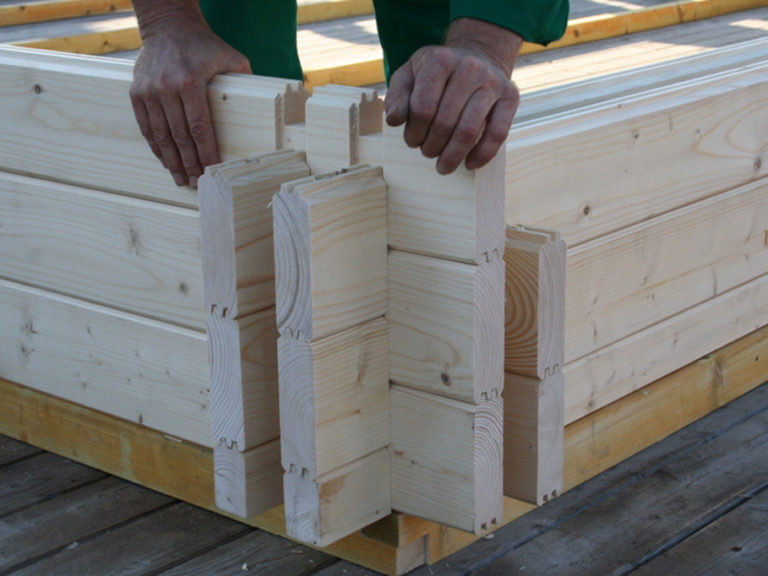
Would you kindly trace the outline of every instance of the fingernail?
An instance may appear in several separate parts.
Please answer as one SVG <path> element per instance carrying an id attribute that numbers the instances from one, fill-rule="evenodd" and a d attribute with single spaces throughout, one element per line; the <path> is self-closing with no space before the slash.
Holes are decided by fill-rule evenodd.
<path id="1" fill-rule="evenodd" d="M 198 177 L 193 177 L 190 177 L 189 184 L 189 186 L 193 188 L 193 189 L 197 189 L 198 185 Z"/>
<path id="2" fill-rule="evenodd" d="M 175 184 L 178 186 L 184 186 L 186 183 L 186 179 L 182 174 L 178 173 L 174 173 L 172 174 Z"/>

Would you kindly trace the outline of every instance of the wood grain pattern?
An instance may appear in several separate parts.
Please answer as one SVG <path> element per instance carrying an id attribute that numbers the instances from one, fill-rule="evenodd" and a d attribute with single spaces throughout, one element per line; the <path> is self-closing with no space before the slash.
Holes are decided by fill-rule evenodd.
<path id="1" fill-rule="evenodd" d="M 503 412 L 501 396 L 479 405 L 468 404 L 399 386 L 392 386 L 390 391 L 391 413 L 392 497 L 393 509 L 475 533 L 492 529 L 502 521 L 502 444 Z"/>
<path id="2" fill-rule="evenodd" d="M 565 366 L 565 422 L 570 423 L 650 383 L 655 381 L 695 360 L 768 324 L 768 276 L 764 275 L 622 340 Z"/>
<path id="3" fill-rule="evenodd" d="M 761 179 L 581 245 L 568 251 L 567 262 L 568 289 L 565 300 L 566 323 L 565 340 L 565 362 L 571 362 L 768 272 L 768 253 L 763 237 L 768 227 L 768 178 Z"/>
<path id="4" fill-rule="evenodd" d="M 177 187 L 148 148 L 136 124 L 128 96 L 132 75 L 132 63 L 113 59 L 73 57 L 67 54 L 2 46 L 0 50 L 0 95 L 4 103 L 1 116 L 4 129 L 0 137 L 0 167 L 7 170 L 29 173 L 79 185 L 105 189 L 189 207 L 197 207 L 197 195 L 190 189 Z M 282 129 L 285 121 L 300 121 L 287 115 L 286 100 L 307 98 L 298 82 L 281 81 L 279 90 L 274 79 L 226 76 L 215 79 L 208 90 L 221 155 L 225 160 L 270 151 L 282 146 Z M 120 164 L 113 163 L 115 155 L 120 155 Z"/>
<path id="5" fill-rule="evenodd" d="M 503 385 L 503 284 L 504 264 L 500 259 L 478 266 L 396 251 L 389 254 L 389 308 L 387 316 L 390 326 L 390 377 L 394 383 L 467 402 L 478 404 L 499 393 Z"/>
<path id="6" fill-rule="evenodd" d="M 360 163 L 359 139 L 361 135 L 373 134 L 382 131 L 384 102 L 375 91 L 348 87 L 331 85 L 314 88 L 312 96 L 306 103 L 306 126 L 305 133 L 307 157 L 313 173 L 321 173 Z"/>
<path id="7" fill-rule="evenodd" d="M 504 248 L 504 153 L 500 154 L 485 167 L 474 172 L 461 168 L 448 177 L 439 175 L 435 170 L 434 161 L 423 157 L 419 150 L 410 149 L 403 145 L 403 128 L 384 127 L 380 151 L 385 180 L 388 186 L 388 243 L 394 249 L 470 263 L 483 263 L 502 256 Z M 361 161 L 378 161 L 363 157 Z"/>
<path id="8" fill-rule="evenodd" d="M 202 307 L 202 278 L 198 214 L 194 211 L 18 175 L 0 172 L 0 270 L 3 277 L 201 331 L 205 329 L 205 316 Z"/>
<path id="9" fill-rule="evenodd" d="M 346 464 L 386 447 L 389 440 L 389 426 L 387 346 L 387 323 L 380 318 L 309 343 L 282 336 L 278 342 L 280 381 L 280 416 L 283 445 L 283 466 L 287 471 L 294 465 L 301 474 L 313 477 L 326 474 Z"/>
<path id="10" fill-rule="evenodd" d="M 0 309 L 0 377 L 11 379 L 22 384 L 205 446 L 211 446 L 209 401 L 208 396 L 206 339 L 204 334 L 7 281 L 0 280 L 0 299 L 4 304 Z"/>
<path id="11" fill-rule="evenodd" d="M 505 371 L 540 379 L 544 378 L 563 364 L 565 340 L 565 310 L 566 248 L 558 233 L 516 226 L 507 228 L 505 258 Z"/>
<path id="12" fill-rule="evenodd" d="M 387 187 L 381 177 L 381 169 L 362 167 L 296 181 L 275 196 L 273 208 L 274 218 L 277 312 L 278 329 L 282 333 L 308 341 L 322 337 L 383 315 L 387 306 L 386 280 L 387 274 L 386 250 L 387 240 L 386 206 L 387 202 Z"/>
<path id="13" fill-rule="evenodd" d="M 504 494 L 511 497 L 540 505 L 558 496 L 562 491 L 563 481 L 564 435 L 564 379 L 561 371 L 557 369 L 540 379 L 512 374 L 506 374 L 503 396 L 504 402 Z"/>
<path id="14" fill-rule="evenodd" d="M 280 465 L 280 439 L 276 438 L 264 444 L 244 451 L 222 445 L 214 446 L 213 453 L 214 485 L 216 505 L 222 510 L 242 518 L 252 517 L 268 511 L 283 503 L 282 472 Z"/>
<path id="15" fill-rule="evenodd" d="M 660 90 L 656 95 L 644 94 L 633 100 L 612 103 L 600 111 L 572 115 L 567 121 L 557 118 L 512 130 L 507 149 L 507 221 L 560 231 L 569 247 L 761 177 L 767 174 L 764 145 L 768 112 L 768 76 L 763 63 Z"/>

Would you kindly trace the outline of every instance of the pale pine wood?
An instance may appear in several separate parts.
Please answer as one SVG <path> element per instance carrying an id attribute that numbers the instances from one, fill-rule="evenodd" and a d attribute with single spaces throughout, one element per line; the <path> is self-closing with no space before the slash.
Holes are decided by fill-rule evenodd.
<path id="1" fill-rule="evenodd" d="M 386 218 L 387 188 L 379 168 L 360 167 L 297 181 L 286 187 L 273 199 L 277 304 L 277 319 L 279 332 L 308 341 L 322 337 L 383 315 L 387 306 L 387 264 L 386 260 L 387 226 Z"/>
<path id="2" fill-rule="evenodd" d="M 388 187 L 388 243 L 395 249 L 470 263 L 483 263 L 502 256 L 504 248 L 504 157 L 503 152 L 482 169 L 471 172 L 462 167 L 449 176 L 440 176 L 434 168 L 435 160 L 424 158 L 419 150 L 410 149 L 403 144 L 403 127 L 393 128 L 384 126 L 380 151 L 384 174 Z M 362 157 L 362 161 L 378 161 Z"/>
<path id="3" fill-rule="evenodd" d="M 506 238 L 505 265 L 505 371 L 541 379 L 563 365 L 565 330 L 565 309 L 566 247 L 558 233 L 515 226 L 507 228 Z"/>
<path id="4" fill-rule="evenodd" d="M 303 473 L 298 468 L 291 468 L 284 476 L 286 531 L 288 536 L 316 546 L 327 546 L 356 531 L 361 527 L 384 517 L 391 512 L 389 486 L 390 458 L 386 448 L 353 462 L 317 478 Z"/>
<path id="5" fill-rule="evenodd" d="M 515 76 L 523 94 L 515 119 L 516 125 L 561 113 L 571 114 L 575 106 L 580 108 L 615 99 L 624 98 L 640 91 L 646 91 L 660 88 L 673 82 L 691 81 L 709 74 L 720 73 L 768 59 L 768 38 L 758 38 L 751 40 L 718 47 L 711 51 L 693 54 L 655 63 L 641 63 L 623 70 L 575 81 L 547 88 L 526 88 L 526 76 L 539 66 L 535 64 L 528 66 L 522 65 Z M 548 62 L 549 68 L 562 66 L 561 60 Z M 586 54 L 595 60 L 599 57 L 592 51 Z M 616 60 L 618 50 L 609 51 Z"/>
<path id="6" fill-rule="evenodd" d="M 276 439 L 245 451 L 229 448 L 223 445 L 215 446 L 213 452 L 215 503 L 221 510 L 242 518 L 252 517 L 270 510 L 283 503 L 282 471 L 280 464 L 280 439 Z"/>
<path id="7" fill-rule="evenodd" d="M 571 362 L 768 272 L 768 251 L 763 240 L 768 226 L 768 177 L 753 182 L 581 245 L 568 251 L 567 264 L 568 290 L 566 296 L 565 362 Z"/>
<path id="8" fill-rule="evenodd" d="M 705 355 L 763 326 L 768 325 L 768 274 L 710 299 L 694 307 L 574 362 L 565 365 L 565 422 L 569 423 L 577 420 Z"/>
<path id="9" fill-rule="evenodd" d="M 560 231 L 569 247 L 768 174 L 768 162 L 763 161 L 765 133 L 761 128 L 768 117 L 768 66 L 760 64 L 657 90 L 654 94 L 641 95 L 564 119 L 559 117 L 513 128 L 507 148 L 507 221 Z M 642 198 L 641 202 L 628 202 L 626 198 Z"/>
<path id="10" fill-rule="evenodd" d="M 277 332 L 275 320 L 275 307 L 234 320 L 212 315 L 208 320 L 208 343 L 210 374 L 211 429 L 213 441 L 241 451 L 255 447 L 279 436 L 279 418 L 277 355 Z"/>
<path id="11" fill-rule="evenodd" d="M 380 318 L 309 343 L 283 336 L 278 340 L 280 392 L 280 416 L 283 445 L 283 467 L 287 470 L 294 466 L 299 473 L 313 478 L 330 472 L 385 447 L 389 440 L 387 323 Z"/>
<path id="12" fill-rule="evenodd" d="M 263 310 L 275 304 L 274 273 L 274 249 L 272 237 L 272 196 L 277 193 L 283 183 L 310 175 L 303 153 L 287 151 L 271 153 L 209 167 L 199 181 L 200 222 L 205 293 L 205 306 L 209 313 L 233 319 Z"/>
<path id="13" fill-rule="evenodd" d="M 467 402 L 479 404 L 500 393 L 503 386 L 504 297 L 503 292 L 504 263 L 499 259 L 479 266 L 395 251 L 389 254 L 389 306 L 387 317 L 390 327 L 390 378 L 395 383 Z"/>
<path id="14" fill-rule="evenodd" d="M 198 214 L 194 211 L 18 175 L 0 172 L 0 269 L 6 278 L 202 331 L 205 327 L 205 315 L 202 309 L 202 278 Z"/>
<path id="15" fill-rule="evenodd" d="M 189 207 L 197 207 L 197 195 L 190 189 L 177 187 L 148 148 L 136 124 L 128 96 L 133 64 L 113 59 L 75 57 L 66 54 L 2 46 L 0 50 L 0 95 L 3 101 L 0 119 L 4 128 L 0 137 L 0 168 L 36 175 L 65 182 L 114 191 Z M 223 76 L 215 78 L 208 91 L 221 154 L 225 160 L 246 157 L 281 147 L 284 122 L 301 120 L 288 113 L 307 97 L 298 82 L 248 77 Z"/>
<path id="16" fill-rule="evenodd" d="M 208 396 L 206 339 L 204 334 L 0 279 L 0 377 L 13 380 L 28 387 L 59 396 L 83 405 L 204 446 L 211 446 Z"/>
<path id="17" fill-rule="evenodd" d="M 393 509 L 475 533 L 492 529 L 502 521 L 502 455 L 503 409 L 500 395 L 480 405 L 464 403 L 400 386 L 392 386 L 390 391 L 392 476 L 392 505 Z"/>
<path id="18" fill-rule="evenodd" d="M 375 90 L 365 90 L 341 86 L 326 86 L 316 88 L 306 105 L 306 114 L 305 143 L 308 160 L 313 173 L 333 171 L 345 166 L 354 165 L 360 163 L 359 142 L 360 136 L 380 132 L 382 128 L 384 103 Z"/>
<path id="19" fill-rule="evenodd" d="M 506 373 L 504 392 L 504 493 L 508 496 L 540 505 L 559 495 L 563 488 L 564 380 L 559 368 L 548 373 L 541 379 Z"/>

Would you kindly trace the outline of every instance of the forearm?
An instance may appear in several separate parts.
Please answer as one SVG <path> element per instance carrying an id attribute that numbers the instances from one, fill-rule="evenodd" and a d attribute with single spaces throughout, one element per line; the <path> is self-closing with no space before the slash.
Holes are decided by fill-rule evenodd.
<path id="1" fill-rule="evenodd" d="M 497 25 L 480 20 L 469 18 L 459 18 L 451 23 L 446 35 L 445 45 L 447 46 L 471 50 L 479 53 L 493 62 L 510 77 L 514 67 L 515 61 L 523 41 L 517 33 Z"/>

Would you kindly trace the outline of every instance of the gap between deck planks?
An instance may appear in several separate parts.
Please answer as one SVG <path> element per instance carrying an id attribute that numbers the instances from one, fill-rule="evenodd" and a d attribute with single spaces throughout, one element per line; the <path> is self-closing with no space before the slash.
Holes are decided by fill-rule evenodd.
<path id="1" fill-rule="evenodd" d="M 768 328 L 764 328 L 677 372 L 569 426 L 566 430 L 566 489 L 572 488 L 768 380 Z M 0 380 L 0 432 L 83 462 L 213 510 L 212 466 L 210 450 L 176 440 L 130 423 Z M 413 555 L 413 545 L 426 546 L 426 556 L 421 561 L 435 562 L 461 549 L 478 538 L 469 534 L 415 519 L 401 518 L 378 533 L 376 539 L 357 533 L 325 551 L 386 573 L 402 573 L 404 557 Z M 282 535 L 282 509 L 278 508 L 261 517 L 250 519 L 248 523 Z M 506 499 L 506 522 L 510 522 L 531 510 L 533 506 Z M 84 437 L 93 438 L 88 444 L 81 441 Z M 185 475 L 185 482 L 179 484 L 179 477 Z M 374 526 L 368 534 L 377 534 Z"/>

